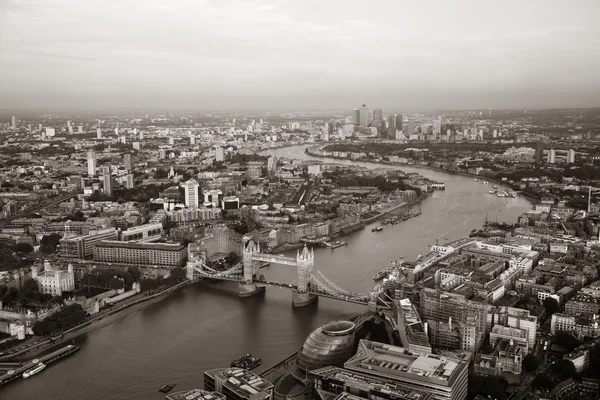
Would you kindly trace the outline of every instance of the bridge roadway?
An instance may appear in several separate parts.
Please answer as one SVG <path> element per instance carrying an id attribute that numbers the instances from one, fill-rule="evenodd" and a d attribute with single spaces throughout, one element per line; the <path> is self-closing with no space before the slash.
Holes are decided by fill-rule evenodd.
<path id="1" fill-rule="evenodd" d="M 295 258 L 288 257 L 280 255 L 262 254 L 252 254 L 252 261 L 258 261 L 269 262 L 287 265 L 296 266 L 297 262 Z"/>
<path id="2" fill-rule="evenodd" d="M 367 304 L 367 301 L 362 301 L 353 299 L 349 296 L 342 295 L 336 296 L 321 292 L 309 290 L 308 293 L 313 294 L 318 296 L 351 303 L 363 305 Z M 277 287 L 287 289 L 297 290 L 297 286 L 292 284 L 283 283 L 279 282 L 257 280 L 253 282 L 259 286 L 267 287 Z M 242 282 L 241 276 L 210 276 L 208 273 L 202 276 L 209 279 L 230 281 L 240 283 Z"/>

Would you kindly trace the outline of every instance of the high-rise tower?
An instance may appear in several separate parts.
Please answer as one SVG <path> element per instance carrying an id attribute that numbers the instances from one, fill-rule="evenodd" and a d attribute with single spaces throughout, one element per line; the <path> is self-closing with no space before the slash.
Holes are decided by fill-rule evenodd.
<path id="1" fill-rule="evenodd" d="M 369 123 L 369 111 L 368 107 L 364 104 L 360 107 L 359 112 L 359 127 L 367 127 Z"/>
<path id="2" fill-rule="evenodd" d="M 95 176 L 96 172 L 96 155 L 95 151 L 92 149 L 88 151 L 87 155 L 87 159 L 88 175 L 91 176 Z"/>
<path id="3" fill-rule="evenodd" d="M 107 165 L 103 166 L 103 175 L 104 193 L 107 195 L 111 196 L 112 194 L 112 184 L 111 167 Z"/>
<path id="4" fill-rule="evenodd" d="M 199 185 L 196 180 L 191 179 L 184 183 L 185 193 L 185 203 L 188 208 L 193 207 L 197 208 L 199 204 Z"/>

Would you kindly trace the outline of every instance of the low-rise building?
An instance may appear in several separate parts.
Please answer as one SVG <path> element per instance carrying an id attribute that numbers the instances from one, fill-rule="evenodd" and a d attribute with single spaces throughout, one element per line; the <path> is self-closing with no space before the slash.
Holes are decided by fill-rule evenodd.
<path id="1" fill-rule="evenodd" d="M 36 280 L 40 292 L 50 294 L 54 296 L 62 296 L 63 292 L 72 292 L 75 288 L 73 267 L 70 263 L 67 270 L 63 270 L 53 269 L 48 261 L 44 262 L 44 271 L 40 272 L 37 266 L 32 266 L 32 279 Z"/>
<path id="2" fill-rule="evenodd" d="M 187 260 L 187 248 L 180 244 L 154 243 L 126 242 L 110 240 L 98 242 L 94 249 L 94 260 L 100 262 L 115 263 L 129 265 L 148 266 L 171 267 L 182 267 Z"/>

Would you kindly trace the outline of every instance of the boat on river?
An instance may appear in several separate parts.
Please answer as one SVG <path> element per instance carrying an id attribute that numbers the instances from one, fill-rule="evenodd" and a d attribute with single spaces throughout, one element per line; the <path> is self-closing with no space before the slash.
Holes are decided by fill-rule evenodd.
<path id="1" fill-rule="evenodd" d="M 383 227 L 381 226 L 373 228 L 370 230 L 373 232 L 379 232 L 383 230 Z"/>
<path id="2" fill-rule="evenodd" d="M 250 370 L 255 368 L 261 365 L 262 362 L 260 358 L 256 357 L 254 357 L 250 354 L 249 353 L 234 361 L 229 365 L 232 367 L 242 368 L 245 369 Z"/>
<path id="3" fill-rule="evenodd" d="M 23 373 L 23 378 L 28 378 L 40 372 L 46 368 L 46 364 L 42 363 L 43 362 L 38 362 L 37 366 Z"/>

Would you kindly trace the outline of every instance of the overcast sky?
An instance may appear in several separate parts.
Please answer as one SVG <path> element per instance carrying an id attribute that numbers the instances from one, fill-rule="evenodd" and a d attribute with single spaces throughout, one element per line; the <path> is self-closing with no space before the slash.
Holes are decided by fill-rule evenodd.
<path id="1" fill-rule="evenodd" d="M 289 109 L 350 108 L 365 103 L 371 107 L 404 110 L 444 108 L 527 108 L 600 106 L 600 0 L 489 0 L 392 0 L 388 1 L 360 0 L 262 0 L 0 0 L 0 107 L 23 108 L 102 108 L 137 107 L 203 109 Z"/>

